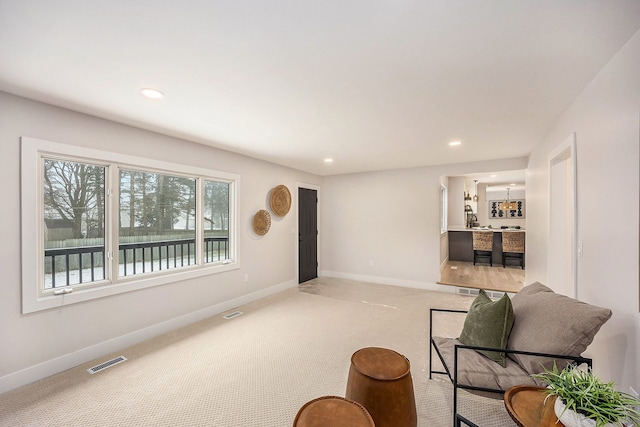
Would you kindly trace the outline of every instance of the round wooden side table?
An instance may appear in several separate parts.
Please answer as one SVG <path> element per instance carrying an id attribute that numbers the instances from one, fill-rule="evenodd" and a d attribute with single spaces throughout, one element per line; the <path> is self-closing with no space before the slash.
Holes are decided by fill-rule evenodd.
<path id="1" fill-rule="evenodd" d="M 555 396 L 551 396 L 545 401 L 547 394 L 543 393 L 544 388 L 526 385 L 512 387 L 505 392 L 504 399 L 506 410 L 517 425 L 521 427 L 565 427 L 562 423 L 558 421 L 554 411 Z"/>
<path id="2" fill-rule="evenodd" d="M 348 377 L 345 397 L 359 403 L 367 409 L 375 423 L 376 427 L 417 427 L 417 414 L 410 364 L 407 358 L 393 350 L 379 347 L 367 347 L 356 351 L 352 356 Z"/>
<path id="3" fill-rule="evenodd" d="M 358 403 L 338 396 L 324 396 L 312 400 L 303 405 L 298 412 L 293 423 L 293 427 L 375 427 L 375 423 L 366 409 Z"/>

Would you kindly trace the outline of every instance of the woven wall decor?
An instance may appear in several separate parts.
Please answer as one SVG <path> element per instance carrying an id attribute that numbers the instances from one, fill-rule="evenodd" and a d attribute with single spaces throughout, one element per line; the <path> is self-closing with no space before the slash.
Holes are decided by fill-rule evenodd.
<path id="1" fill-rule="evenodd" d="M 268 211 L 264 210 L 259 210 L 254 216 L 253 223 L 253 227 L 255 232 L 259 235 L 265 235 L 269 231 L 271 224 L 271 217 Z"/>
<path id="2" fill-rule="evenodd" d="M 284 185 L 278 185 L 272 189 L 270 197 L 270 203 L 271 209 L 275 215 L 280 216 L 280 217 L 284 216 L 289 212 L 291 204 L 291 195 L 288 188 Z"/>

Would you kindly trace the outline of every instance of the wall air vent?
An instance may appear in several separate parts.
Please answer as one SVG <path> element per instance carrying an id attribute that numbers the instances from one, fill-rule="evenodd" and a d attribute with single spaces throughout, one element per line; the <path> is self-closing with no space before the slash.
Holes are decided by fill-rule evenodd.
<path id="1" fill-rule="evenodd" d="M 222 317 L 225 319 L 229 320 L 234 318 L 243 314 L 243 313 L 239 311 L 235 311 L 233 312 L 228 314 Z"/>
<path id="2" fill-rule="evenodd" d="M 123 362 L 127 360 L 124 356 L 119 356 L 115 358 L 114 358 L 95 366 L 88 369 L 87 370 L 90 374 L 94 374 L 110 367 Z"/>

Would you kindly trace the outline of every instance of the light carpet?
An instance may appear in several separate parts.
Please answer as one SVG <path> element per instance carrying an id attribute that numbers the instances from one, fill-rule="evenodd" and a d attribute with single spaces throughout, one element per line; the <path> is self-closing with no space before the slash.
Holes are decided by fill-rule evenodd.
<path id="1" fill-rule="evenodd" d="M 224 319 L 221 314 L 15 390 L 0 395 L 0 425 L 5 426 L 156 426 L 276 427 L 291 426 L 298 409 L 307 401 L 325 395 L 344 396 L 351 355 L 360 348 L 374 346 L 394 349 L 410 360 L 418 414 L 418 427 L 452 425 L 451 384 L 441 377 L 435 380 L 428 380 L 428 311 L 430 307 L 468 308 L 473 298 L 459 295 L 336 279 L 319 278 L 291 289 L 238 308 L 243 314 L 230 320 Z M 461 412 L 482 427 L 514 427 L 501 401 L 463 393 L 460 398 Z M 91 376 L 85 369 L 119 355 L 125 356 L 128 360 Z M 443 323 L 437 334 L 456 334 L 463 323 L 461 318 Z"/>

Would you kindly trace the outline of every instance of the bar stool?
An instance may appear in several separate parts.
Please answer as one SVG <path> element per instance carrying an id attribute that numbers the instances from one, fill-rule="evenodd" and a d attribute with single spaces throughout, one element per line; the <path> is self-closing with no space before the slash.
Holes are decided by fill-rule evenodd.
<path id="1" fill-rule="evenodd" d="M 492 266 L 493 233 L 493 231 L 472 231 L 473 249 L 473 265 L 476 265 L 477 258 L 487 258 L 489 262 L 490 266 Z"/>
<path id="2" fill-rule="evenodd" d="M 409 361 L 402 355 L 392 350 L 375 347 L 369 347 L 358 350 L 352 355 L 345 397 L 363 405 L 371 415 L 377 427 L 417 427 L 417 415 L 414 392 Z"/>
<path id="3" fill-rule="evenodd" d="M 522 269 L 524 269 L 525 236 L 525 231 L 504 231 L 502 234 L 502 260 L 503 268 L 505 268 L 507 259 L 519 261 L 518 262 Z"/>
<path id="4" fill-rule="evenodd" d="M 338 396 L 323 396 L 308 402 L 300 408 L 293 422 L 293 427 L 375 427 L 374 422 L 370 415 L 364 407 L 358 403 Z"/>

